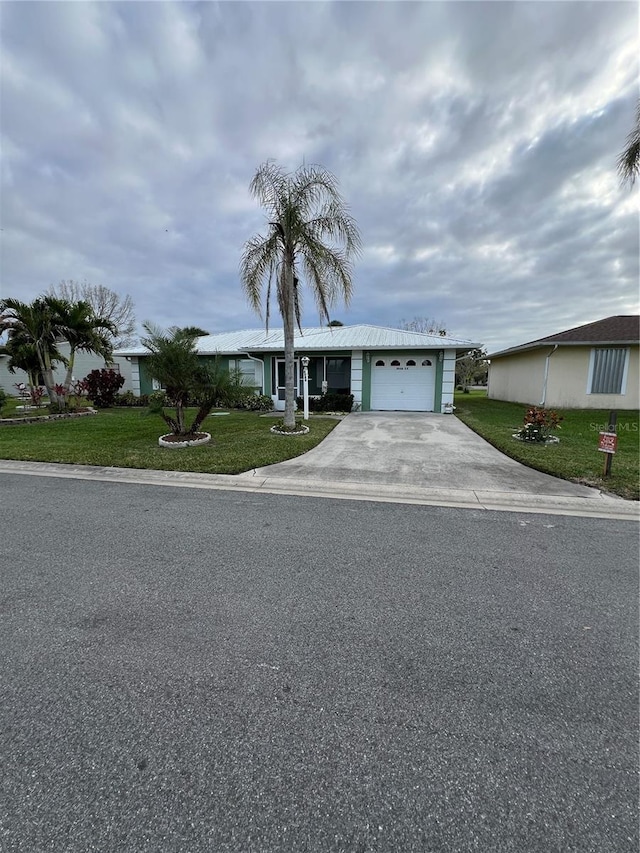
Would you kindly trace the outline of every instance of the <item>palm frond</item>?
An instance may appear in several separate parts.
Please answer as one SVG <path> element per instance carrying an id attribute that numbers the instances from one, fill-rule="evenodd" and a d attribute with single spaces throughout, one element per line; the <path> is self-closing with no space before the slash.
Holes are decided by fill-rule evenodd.
<path id="1" fill-rule="evenodd" d="M 617 162 L 617 167 L 622 183 L 629 183 L 632 187 L 640 173 L 640 99 L 636 109 L 635 126 L 629 134 L 626 141 L 626 146 L 624 150 L 620 155 Z"/>

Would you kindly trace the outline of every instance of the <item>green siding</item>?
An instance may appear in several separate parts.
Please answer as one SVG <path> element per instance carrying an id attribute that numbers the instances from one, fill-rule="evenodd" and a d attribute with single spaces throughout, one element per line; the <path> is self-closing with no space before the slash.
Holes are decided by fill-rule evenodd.
<path id="1" fill-rule="evenodd" d="M 441 413 L 443 370 L 443 361 L 440 357 L 440 352 L 434 352 L 436 371 L 435 380 L 434 407 L 434 412 Z"/>
<path id="2" fill-rule="evenodd" d="M 371 360 L 367 360 L 367 358 L 363 356 L 362 366 L 363 370 L 362 377 L 362 411 L 371 411 Z M 371 358 L 372 360 L 375 354 L 371 354 Z"/>
<path id="3" fill-rule="evenodd" d="M 145 363 L 146 359 L 143 357 L 138 358 L 140 382 L 140 395 L 147 395 L 153 392 L 152 381 L 147 372 Z"/>
<path id="4" fill-rule="evenodd" d="M 272 355 L 265 355 L 264 357 L 264 395 L 268 396 L 272 396 L 273 393 L 272 388 Z"/>

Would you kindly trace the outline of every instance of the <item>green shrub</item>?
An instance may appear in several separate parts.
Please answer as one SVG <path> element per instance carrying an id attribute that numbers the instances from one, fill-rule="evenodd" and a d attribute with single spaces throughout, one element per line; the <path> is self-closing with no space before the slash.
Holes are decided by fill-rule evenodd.
<path id="1" fill-rule="evenodd" d="M 149 404 L 149 395 L 143 394 L 138 396 L 134 395 L 132 391 L 130 390 L 122 394 L 115 394 L 113 405 L 116 406 L 127 407 L 146 408 Z"/>
<path id="2" fill-rule="evenodd" d="M 352 394 L 343 394 L 330 391 L 318 397 L 309 397 L 309 412 L 343 412 L 347 413 L 352 410 L 354 398 Z M 298 409 L 302 410 L 304 406 L 304 401 L 302 396 L 296 398 Z"/>
<path id="3" fill-rule="evenodd" d="M 2 414 L 2 410 L 7 400 L 7 396 L 6 392 L 2 389 L 0 387 L 0 415 Z"/>
<path id="4" fill-rule="evenodd" d="M 271 411 L 273 408 L 273 401 L 271 397 L 267 395 L 257 395 L 254 393 L 249 393 L 242 396 L 240 396 L 235 400 L 234 407 L 240 409 L 254 411 Z"/>

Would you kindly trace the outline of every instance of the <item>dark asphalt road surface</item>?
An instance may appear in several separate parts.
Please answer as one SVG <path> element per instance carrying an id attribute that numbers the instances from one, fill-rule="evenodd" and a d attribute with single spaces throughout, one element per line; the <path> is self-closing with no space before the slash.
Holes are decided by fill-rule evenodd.
<path id="1" fill-rule="evenodd" d="M 9 853 L 148 853 L 323 851 L 580 851 L 634 853 L 638 850 L 638 528 L 631 522 L 166 488 L 6 475 L 0 477 L 0 556 L 1 728 L 0 849 Z"/>

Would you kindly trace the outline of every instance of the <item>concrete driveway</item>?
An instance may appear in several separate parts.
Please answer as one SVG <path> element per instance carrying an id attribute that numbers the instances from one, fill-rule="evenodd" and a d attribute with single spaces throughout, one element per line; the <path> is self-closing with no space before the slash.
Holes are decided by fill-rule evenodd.
<path id="1" fill-rule="evenodd" d="M 321 491 L 337 488 L 351 494 L 365 491 L 370 494 L 424 497 L 427 493 L 438 499 L 460 505 L 498 505 L 508 503 L 552 507 L 555 501 L 559 506 L 583 505 L 585 501 L 612 502 L 617 506 L 628 503 L 602 494 L 597 490 L 562 480 L 526 467 L 499 452 L 454 416 L 426 413 L 377 412 L 349 414 L 318 447 L 297 458 L 255 470 L 252 476 L 263 478 L 271 484 L 294 482 L 308 490 L 314 486 Z M 540 449 L 541 453 L 552 453 L 554 448 Z"/>

